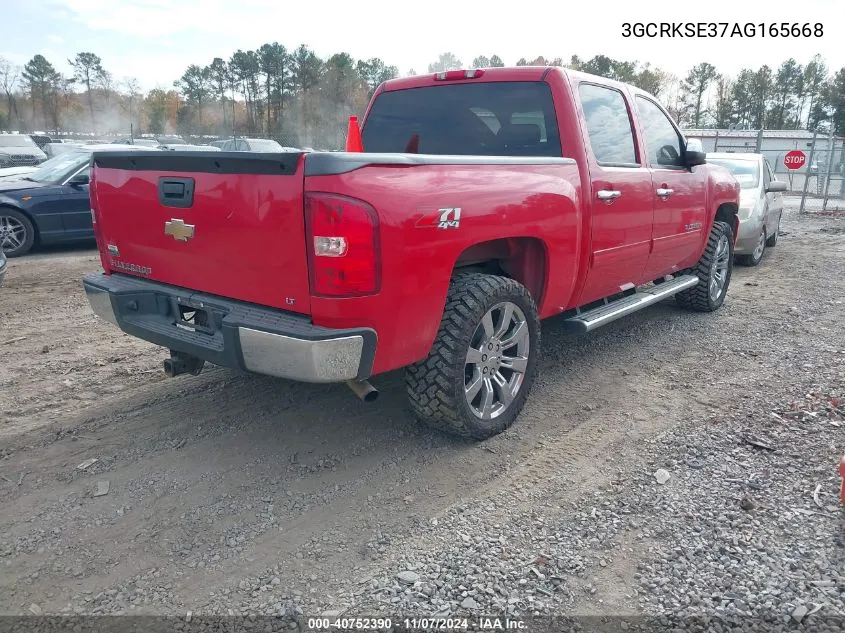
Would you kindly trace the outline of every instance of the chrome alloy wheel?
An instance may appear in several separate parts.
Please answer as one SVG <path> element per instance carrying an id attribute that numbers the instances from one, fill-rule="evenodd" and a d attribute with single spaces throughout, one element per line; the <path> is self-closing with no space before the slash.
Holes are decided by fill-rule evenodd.
<path id="1" fill-rule="evenodd" d="M 13 251 L 21 247 L 26 239 L 26 227 L 16 218 L 11 216 L 0 215 L 0 249 L 7 251 Z"/>
<path id="2" fill-rule="evenodd" d="M 730 249 L 728 238 L 726 235 L 722 235 L 717 243 L 711 268 L 709 291 L 711 301 L 718 301 L 725 288 L 728 276 Z"/>
<path id="3" fill-rule="evenodd" d="M 466 401 L 474 415 L 483 420 L 494 419 L 506 411 L 521 389 L 527 369 L 530 350 L 529 326 L 522 310 L 515 303 L 503 302 L 494 306 L 485 314 L 472 337 L 465 361 L 465 380 L 464 385 Z"/>
<path id="4" fill-rule="evenodd" d="M 765 249 L 766 245 L 766 238 L 765 231 L 761 231 L 760 236 L 753 252 L 752 258 L 756 261 L 761 259 Z"/>

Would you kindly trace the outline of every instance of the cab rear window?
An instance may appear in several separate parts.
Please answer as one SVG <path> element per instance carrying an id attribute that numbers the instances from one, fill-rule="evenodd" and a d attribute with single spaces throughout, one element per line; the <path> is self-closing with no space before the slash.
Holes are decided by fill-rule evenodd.
<path id="1" fill-rule="evenodd" d="M 365 152 L 402 153 L 416 153 L 446 155 L 528 156 L 561 157 L 560 139 L 550 87 L 542 82 L 490 82 L 431 86 L 382 93 L 377 96 L 361 133 Z"/>

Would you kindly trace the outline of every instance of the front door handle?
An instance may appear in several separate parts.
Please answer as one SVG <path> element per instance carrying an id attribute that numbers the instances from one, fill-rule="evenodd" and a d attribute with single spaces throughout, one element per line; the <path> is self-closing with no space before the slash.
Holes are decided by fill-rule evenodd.
<path id="1" fill-rule="evenodd" d="M 607 201 L 611 201 L 621 197 L 622 194 L 621 191 L 615 190 L 600 190 L 596 193 L 599 200 Z"/>
<path id="2" fill-rule="evenodd" d="M 660 197 L 664 199 L 666 199 L 673 194 L 673 189 L 669 188 L 659 188 L 657 189 L 656 190 L 656 194 Z"/>

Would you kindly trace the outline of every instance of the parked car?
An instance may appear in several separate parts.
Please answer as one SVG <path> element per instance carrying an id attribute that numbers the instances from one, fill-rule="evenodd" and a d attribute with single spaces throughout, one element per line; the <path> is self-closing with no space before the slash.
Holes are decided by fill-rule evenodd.
<path id="1" fill-rule="evenodd" d="M 186 141 L 182 138 L 178 136 L 172 135 L 166 135 L 164 136 L 156 137 L 155 141 L 156 141 L 158 145 L 169 145 L 186 144 Z"/>
<path id="2" fill-rule="evenodd" d="M 81 142 L 77 142 L 67 141 L 65 142 L 54 142 L 46 144 L 43 150 L 48 157 L 48 158 L 52 158 L 61 154 L 73 151 L 77 148 L 85 144 Z"/>
<path id="3" fill-rule="evenodd" d="M 135 145 L 147 147 L 155 148 L 159 146 L 159 142 L 153 139 L 143 138 L 138 138 L 125 137 L 111 142 L 114 144 L 131 145 Z"/>
<path id="4" fill-rule="evenodd" d="M 209 151 L 218 152 L 222 150 L 218 147 L 207 145 L 178 144 L 176 145 L 163 145 L 159 146 L 159 149 L 171 151 Z"/>
<path id="5" fill-rule="evenodd" d="M 7 267 L 7 259 L 1 247 L 0 250 L 0 288 L 3 285 L 6 273 Z M 0 235 L 4 231 L 3 227 L 4 226 L 0 225 Z"/>
<path id="6" fill-rule="evenodd" d="M 740 186 L 740 202 L 738 215 L 740 223 L 734 252 L 739 263 L 749 266 L 756 266 L 761 262 L 766 248 L 777 245 L 780 224 L 783 208 L 783 194 L 787 189 L 787 182 L 778 181 L 766 157 L 762 154 L 750 153 L 707 153 L 707 162 L 724 167 L 733 174 Z"/>
<path id="7" fill-rule="evenodd" d="M 219 140 L 212 141 L 208 144 L 215 147 L 217 147 L 222 150 L 227 143 L 233 139 L 217 139 Z"/>
<path id="8" fill-rule="evenodd" d="M 0 134 L 0 168 L 24 166 L 33 166 L 38 165 L 47 159 L 46 155 L 27 134 Z"/>
<path id="9" fill-rule="evenodd" d="M 53 142 L 50 136 L 44 134 L 38 133 L 34 133 L 29 135 L 30 137 L 40 149 L 44 150 L 45 146 Z"/>
<path id="10" fill-rule="evenodd" d="M 124 152 L 140 149 L 132 146 L 107 145 L 79 146 L 75 151 L 60 155 L 43 163 L 35 170 L 18 178 L 0 180 L 0 249 L 5 250 L 7 257 L 18 257 L 30 251 L 34 245 L 93 238 L 89 196 L 89 164 L 93 152 Z"/>
<path id="11" fill-rule="evenodd" d="M 169 376 L 200 372 L 205 362 L 307 382 L 345 382 L 366 402 L 378 394 L 369 377 L 405 367 L 407 391 L 416 417 L 439 429 L 482 440 L 513 424 L 539 371 L 540 319 L 560 315 L 563 327 L 584 333 L 673 295 L 682 307 L 710 313 L 724 304 L 731 277 L 740 185 L 725 168 L 707 164 L 700 142 L 686 140 L 658 100 L 636 87 L 558 67 L 522 67 L 436 73 L 387 81 L 377 89 L 363 124 L 363 153 L 297 152 L 247 156 L 151 153 L 136 156 L 94 153 L 92 204 L 103 273 L 87 275 L 83 284 L 94 312 L 131 335 L 170 348 L 164 367 Z"/>
<path id="12" fill-rule="evenodd" d="M 275 153 L 288 151 L 299 152 L 297 148 L 285 148 L 275 140 L 269 139 L 239 138 L 228 140 L 222 147 L 223 151 L 239 151 L 248 152 Z"/>

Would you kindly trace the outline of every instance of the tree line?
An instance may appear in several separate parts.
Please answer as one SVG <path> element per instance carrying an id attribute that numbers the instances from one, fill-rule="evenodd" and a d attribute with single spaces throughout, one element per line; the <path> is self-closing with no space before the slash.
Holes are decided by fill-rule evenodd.
<path id="1" fill-rule="evenodd" d="M 149 133 L 157 134 L 270 136 L 294 145 L 331 148 L 342 145 L 347 116 L 362 113 L 370 96 L 382 81 L 399 76 L 398 68 L 378 58 L 356 60 L 344 51 L 322 59 L 305 44 L 291 50 L 275 41 L 251 51 L 237 50 L 228 58 L 216 57 L 206 65 L 191 64 L 170 88 L 157 87 L 143 93 L 136 78 L 116 79 L 96 53 L 81 52 L 67 62 L 72 73 L 65 75 L 40 53 L 19 68 L 0 57 L 0 86 L 4 92 L 0 108 L 0 129 L 108 134 Z M 829 122 L 837 134 L 845 134 L 845 67 L 833 74 L 819 54 L 802 63 L 792 57 L 776 67 L 745 68 L 731 78 L 706 61 L 696 65 L 680 78 L 650 64 L 598 55 L 591 58 L 520 58 L 515 65 L 563 66 L 636 85 L 660 97 L 682 127 L 734 127 L 750 129 L 814 128 Z M 505 67 L 499 55 L 479 56 L 467 64 L 449 51 L 427 66 L 428 73 L 467 67 Z"/>

